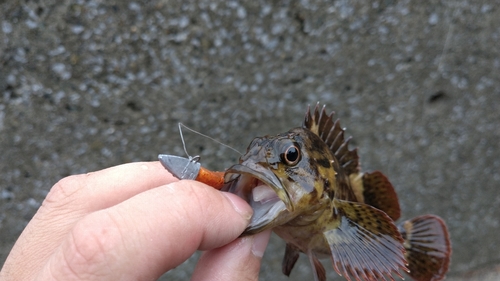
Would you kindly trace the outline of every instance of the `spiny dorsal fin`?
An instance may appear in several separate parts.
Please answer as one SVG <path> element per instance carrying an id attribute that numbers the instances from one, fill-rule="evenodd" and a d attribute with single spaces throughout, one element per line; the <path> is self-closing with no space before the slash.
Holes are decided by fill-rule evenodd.
<path id="1" fill-rule="evenodd" d="M 286 243 L 285 255 L 284 256 L 282 263 L 282 272 L 287 276 L 289 276 L 296 262 L 299 257 L 300 250 L 294 246 L 288 243 Z"/>
<path id="2" fill-rule="evenodd" d="M 444 279 L 449 266 L 451 254 L 451 245 L 448 232 L 445 224 L 441 218 L 433 215 L 423 215 L 404 222 L 400 223 L 398 227 L 405 241 L 404 245 L 407 251 L 405 256 L 409 264 L 408 267 L 410 271 L 409 275 L 416 281 L 438 281 Z"/>
<path id="3" fill-rule="evenodd" d="M 382 211 L 368 205 L 361 203 L 333 199 L 332 219 L 326 226 L 323 235 L 330 248 L 334 269 L 349 280 L 351 275 L 356 280 L 387 280 L 394 280 L 392 274 L 402 277 L 400 270 L 408 271 L 405 258 L 405 249 L 403 245 L 403 239 L 390 217 Z"/>
<path id="4" fill-rule="evenodd" d="M 320 111 L 319 104 L 318 102 L 313 112 L 311 114 L 310 107 L 308 107 L 303 125 L 303 128 L 307 128 L 320 137 L 328 146 L 348 175 L 359 172 L 359 158 L 357 154 L 357 149 L 349 150 L 348 145 L 351 138 L 344 139 L 344 130 L 340 125 L 339 120 L 333 121 L 334 111 L 327 115 L 324 105 Z"/>
<path id="5" fill-rule="evenodd" d="M 394 188 L 385 175 L 383 175 L 380 171 L 376 171 L 371 173 L 365 173 L 362 178 L 363 184 L 363 193 L 364 203 L 372 206 L 385 212 L 391 219 L 395 221 L 399 218 L 401 213 L 398 198 Z"/>

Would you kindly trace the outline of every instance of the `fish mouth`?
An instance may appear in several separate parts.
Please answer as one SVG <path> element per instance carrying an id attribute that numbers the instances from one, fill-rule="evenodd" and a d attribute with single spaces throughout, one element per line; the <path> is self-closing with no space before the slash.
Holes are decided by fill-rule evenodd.
<path id="1" fill-rule="evenodd" d="M 254 213 L 248 226 L 245 230 L 242 235 L 247 235 L 254 234 L 281 224 L 278 218 L 286 211 L 293 212 L 293 206 L 288 194 L 283 187 L 283 185 L 277 176 L 270 170 L 260 165 L 253 163 L 244 163 L 234 165 L 226 170 L 225 177 L 226 186 L 225 190 L 229 192 L 237 195 L 246 201 L 252 208 Z"/>

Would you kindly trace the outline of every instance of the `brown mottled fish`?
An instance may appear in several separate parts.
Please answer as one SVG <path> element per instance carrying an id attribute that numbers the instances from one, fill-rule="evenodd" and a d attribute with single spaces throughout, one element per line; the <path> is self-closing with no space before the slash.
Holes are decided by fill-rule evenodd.
<path id="1" fill-rule="evenodd" d="M 333 113 L 328 114 L 317 105 L 313 112 L 307 111 L 303 126 L 278 135 L 255 138 L 237 164 L 229 168 L 225 174 L 226 185 L 221 189 L 237 194 L 248 202 L 254 210 L 253 220 L 242 235 L 254 234 L 270 228 L 287 243 L 282 268 L 284 275 L 289 275 L 301 252 L 308 256 L 312 266 L 315 280 L 326 281 L 326 272 L 319 259 L 330 258 L 334 269 L 348 280 L 394 280 L 394 276 L 402 277 L 402 272 L 408 272 L 411 277 L 418 281 L 442 280 L 448 269 L 451 251 L 447 228 L 441 219 L 432 215 L 425 215 L 403 222 L 397 227 L 394 222 L 400 217 L 399 202 L 393 186 L 381 172 L 360 173 L 357 151 L 348 149 L 349 139 L 344 140 L 344 132 L 338 121 L 333 121 Z"/>

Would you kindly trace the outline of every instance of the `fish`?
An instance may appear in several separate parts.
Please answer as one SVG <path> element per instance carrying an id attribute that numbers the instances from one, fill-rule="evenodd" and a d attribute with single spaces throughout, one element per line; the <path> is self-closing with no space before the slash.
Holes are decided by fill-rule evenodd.
<path id="1" fill-rule="evenodd" d="M 315 281 L 326 281 L 326 272 L 320 260 L 329 258 L 335 271 L 349 281 L 394 280 L 395 276 L 402 278 L 405 272 L 416 281 L 436 281 L 444 279 L 449 267 L 451 255 L 451 243 L 445 222 L 437 215 L 424 215 L 396 224 L 401 215 L 399 201 L 394 188 L 386 176 L 379 171 L 361 172 L 357 149 L 349 149 L 350 138 L 345 138 L 339 119 L 334 120 L 334 112 L 327 114 L 324 106 L 320 109 L 319 102 L 313 110 L 308 107 L 302 126 L 274 136 L 257 137 L 251 141 L 245 154 L 240 157 L 239 162 L 225 170 L 222 191 L 234 193 L 250 204 L 254 211 L 251 221 L 241 236 L 252 235 L 270 228 L 287 243 L 282 264 L 282 272 L 289 276 L 301 253 L 308 255 Z"/>
<path id="2" fill-rule="evenodd" d="M 239 162 L 221 173 L 201 167 L 198 156 L 186 158 L 172 155 L 159 154 L 159 160 L 167 170 L 180 179 L 190 179 L 202 182 L 222 191 L 234 193 L 248 202 L 254 211 L 251 221 L 241 236 L 252 235 L 270 228 L 287 243 L 282 264 L 282 272 L 289 276 L 301 253 L 306 254 L 312 266 L 315 281 L 326 281 L 326 271 L 319 259 L 329 258 L 335 271 L 350 281 L 394 280 L 394 275 L 403 278 L 403 271 L 416 281 L 438 281 L 444 279 L 449 267 L 452 252 L 450 238 L 445 222 L 439 216 L 427 214 L 396 224 L 401 215 L 399 201 L 394 188 L 386 176 L 381 171 L 361 172 L 357 149 L 349 149 L 350 138 L 344 138 L 344 131 L 339 120 L 334 120 L 334 112 L 327 114 L 324 105 L 321 110 L 318 103 L 312 112 L 309 107 L 302 126 L 274 136 L 256 137 L 249 145 L 245 154 L 240 157 Z"/>

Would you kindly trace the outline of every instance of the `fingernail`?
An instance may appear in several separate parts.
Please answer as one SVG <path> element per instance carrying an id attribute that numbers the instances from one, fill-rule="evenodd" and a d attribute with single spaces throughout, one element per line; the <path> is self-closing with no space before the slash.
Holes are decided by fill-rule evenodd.
<path id="1" fill-rule="evenodd" d="M 255 235 L 254 235 L 253 239 L 252 252 L 254 256 L 261 258 L 263 257 L 264 253 L 269 241 L 271 233 L 271 230 L 267 230 L 262 232 Z"/>
<path id="2" fill-rule="evenodd" d="M 250 220 L 253 214 L 253 211 L 249 204 L 239 197 L 237 195 L 225 192 L 221 192 L 231 203 L 233 207 L 236 211 L 238 213 L 245 219 L 248 221 Z"/>

